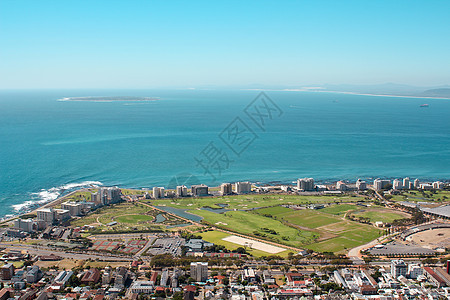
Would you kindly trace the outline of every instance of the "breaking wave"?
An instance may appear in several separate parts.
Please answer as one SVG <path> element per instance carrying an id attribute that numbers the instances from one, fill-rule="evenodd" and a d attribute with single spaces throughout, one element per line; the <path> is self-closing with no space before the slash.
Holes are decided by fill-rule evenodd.
<path id="1" fill-rule="evenodd" d="M 37 207 L 48 203 L 55 200 L 64 193 L 68 193 L 80 188 L 91 187 L 97 187 L 103 185 L 100 181 L 85 181 L 80 183 L 72 183 L 48 189 L 47 190 L 43 189 L 39 192 L 31 194 L 31 199 L 20 204 L 11 205 L 17 213 L 22 213 L 28 211 Z"/>

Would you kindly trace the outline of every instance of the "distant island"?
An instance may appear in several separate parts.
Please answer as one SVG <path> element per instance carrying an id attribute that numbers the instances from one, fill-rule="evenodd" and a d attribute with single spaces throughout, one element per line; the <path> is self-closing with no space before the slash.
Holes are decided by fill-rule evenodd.
<path id="1" fill-rule="evenodd" d="M 103 101 L 107 102 L 114 101 L 153 101 L 160 100 L 160 98 L 156 97 L 144 97 L 124 96 L 88 96 L 84 97 L 66 97 L 58 100 L 61 101 L 89 101 L 96 102 Z"/>

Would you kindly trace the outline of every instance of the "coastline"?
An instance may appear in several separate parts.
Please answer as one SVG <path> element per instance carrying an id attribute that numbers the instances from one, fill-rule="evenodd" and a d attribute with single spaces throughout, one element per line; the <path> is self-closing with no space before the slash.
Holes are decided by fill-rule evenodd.
<path id="1" fill-rule="evenodd" d="M 313 89 L 243 89 L 241 90 L 254 91 L 263 91 L 286 92 L 300 92 L 323 93 L 341 94 L 354 95 L 368 96 L 381 97 L 388 97 L 403 98 L 426 99 L 439 99 L 450 100 L 450 97 L 433 97 L 425 96 L 403 95 L 387 94 L 365 93 L 356 92 L 336 91 L 329 90 Z"/>

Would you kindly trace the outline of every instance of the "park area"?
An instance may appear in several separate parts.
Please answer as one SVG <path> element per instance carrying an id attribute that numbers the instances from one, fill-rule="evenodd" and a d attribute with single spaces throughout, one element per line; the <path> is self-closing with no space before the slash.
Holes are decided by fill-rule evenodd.
<path id="1" fill-rule="evenodd" d="M 260 239 L 283 245 L 299 248 L 306 248 L 321 252 L 337 252 L 341 253 L 375 239 L 381 235 L 382 230 L 370 225 L 357 222 L 346 219 L 347 214 L 361 210 L 366 206 L 356 204 L 367 200 L 362 197 L 354 195 L 332 196 L 275 195 L 231 195 L 233 196 L 215 197 L 150 200 L 152 204 L 162 206 L 171 207 L 203 217 L 202 222 L 217 228 L 245 235 L 251 238 Z M 238 247 L 239 246 L 221 238 L 216 240 L 207 235 L 211 242 L 215 242 L 228 247 L 230 243 Z M 306 209 L 308 204 L 325 204 L 325 208 L 319 209 Z M 257 252 L 261 249 L 252 249 Z M 292 209 L 301 207 L 304 209 Z"/>
<path id="2" fill-rule="evenodd" d="M 185 221 L 180 219 L 173 215 L 162 212 L 144 204 L 133 202 L 123 202 L 121 203 L 101 208 L 81 218 L 76 219 L 71 222 L 71 226 L 76 227 L 81 227 L 86 225 L 93 226 L 92 232 L 94 233 L 138 231 L 159 231 L 170 226 L 175 226 L 186 223 Z"/>

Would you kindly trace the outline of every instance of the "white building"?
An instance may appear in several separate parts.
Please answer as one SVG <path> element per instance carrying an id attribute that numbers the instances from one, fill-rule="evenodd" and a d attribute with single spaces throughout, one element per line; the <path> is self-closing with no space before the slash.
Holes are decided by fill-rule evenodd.
<path id="1" fill-rule="evenodd" d="M 417 189 L 419 188 L 420 184 L 419 178 L 418 180 L 417 177 L 414 181 L 414 188 Z"/>
<path id="2" fill-rule="evenodd" d="M 187 192 L 187 187 L 183 185 L 181 186 L 177 186 L 176 189 L 176 196 L 179 197 L 186 197 L 188 193 Z"/>
<path id="3" fill-rule="evenodd" d="M 410 179 L 411 178 L 407 177 L 403 179 L 403 189 L 410 189 Z"/>
<path id="4" fill-rule="evenodd" d="M 366 181 L 361 181 L 363 180 L 359 179 L 356 182 L 356 188 L 361 191 L 361 190 L 365 190 L 367 189 L 367 185 Z"/>
<path id="5" fill-rule="evenodd" d="M 348 188 L 345 182 L 341 181 L 338 181 L 336 184 L 336 190 L 345 191 L 348 189 Z"/>
<path id="6" fill-rule="evenodd" d="M 238 194 L 248 193 L 251 192 L 251 188 L 252 184 L 249 182 L 236 182 L 235 185 L 235 192 Z"/>
<path id="7" fill-rule="evenodd" d="M 222 183 L 221 186 L 221 194 L 224 195 L 228 195 L 232 194 L 232 187 L 231 183 Z"/>
<path id="8" fill-rule="evenodd" d="M 421 183 L 419 187 L 421 189 L 425 190 L 429 190 L 433 189 L 433 185 L 428 183 Z"/>
<path id="9" fill-rule="evenodd" d="M 165 194 L 164 191 L 164 187 L 153 187 L 152 192 L 153 190 L 153 198 L 155 199 L 164 198 Z"/>
<path id="10" fill-rule="evenodd" d="M 400 259 L 401 260 L 392 260 L 391 263 L 391 275 L 396 279 L 400 276 L 406 276 L 408 272 L 408 267 L 404 261 Z"/>
<path id="11" fill-rule="evenodd" d="M 383 180 L 378 178 L 374 180 L 373 184 L 373 188 L 378 191 L 383 189 L 390 185 L 390 181 L 388 180 Z"/>
<path id="12" fill-rule="evenodd" d="M 444 187 L 444 183 L 439 181 L 436 181 L 432 183 L 433 188 L 436 189 L 443 189 Z"/>
<path id="13" fill-rule="evenodd" d="M 61 204 L 61 208 L 69 211 L 70 216 L 82 216 L 83 204 L 82 202 L 66 202 Z"/>
<path id="14" fill-rule="evenodd" d="M 313 178 L 304 178 L 302 179 L 298 179 L 297 183 L 297 187 L 299 190 L 306 191 L 310 191 L 314 190 L 315 187 L 314 180 Z"/>
<path id="15" fill-rule="evenodd" d="M 134 281 L 130 287 L 130 289 L 129 287 L 131 293 L 140 294 L 151 294 L 153 291 L 153 286 L 152 282 L 148 281 Z"/>
<path id="16" fill-rule="evenodd" d="M 54 209 L 50 208 L 41 208 L 36 211 L 37 213 L 37 220 L 45 222 L 47 224 L 53 224 L 56 220 L 56 212 Z"/>
<path id="17" fill-rule="evenodd" d="M 206 262 L 192 262 L 190 266 L 190 276 L 198 282 L 204 282 L 207 280 L 208 276 L 208 263 Z"/>
<path id="18" fill-rule="evenodd" d="M 408 267 L 408 271 L 409 277 L 413 279 L 417 279 L 419 276 L 423 275 L 423 271 L 422 267 L 421 267 L 417 264 L 410 264 Z"/>
<path id="19" fill-rule="evenodd" d="M 19 219 L 21 218 L 14 220 L 14 228 L 18 229 L 25 232 L 34 232 L 36 229 L 37 231 L 37 222 L 31 219 Z"/>
<path id="20" fill-rule="evenodd" d="M 393 182 L 393 189 L 395 190 L 399 190 L 403 189 L 403 187 L 402 182 L 398 179 L 394 179 Z"/>

